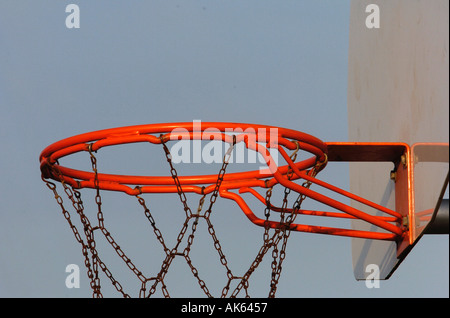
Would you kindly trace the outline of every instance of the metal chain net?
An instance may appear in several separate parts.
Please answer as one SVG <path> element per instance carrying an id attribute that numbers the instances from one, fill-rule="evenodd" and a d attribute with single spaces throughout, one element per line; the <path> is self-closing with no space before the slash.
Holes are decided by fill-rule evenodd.
<path id="1" fill-rule="evenodd" d="M 99 272 L 102 271 L 117 291 L 124 297 L 130 297 L 102 260 L 97 249 L 94 233 L 101 232 L 116 253 L 134 274 L 141 283 L 139 298 L 151 297 L 159 287 L 164 297 L 171 297 L 165 282 L 165 277 L 168 272 L 175 257 L 180 257 L 184 258 L 199 286 L 207 297 L 213 297 L 197 269 L 191 260 L 190 253 L 194 240 L 198 223 L 200 218 L 204 219 L 207 225 L 209 234 L 212 238 L 221 264 L 225 269 L 228 280 L 221 293 L 221 297 L 237 297 L 242 292 L 241 296 L 249 297 L 249 279 L 263 260 L 264 256 L 272 249 L 271 276 L 268 297 L 275 297 L 279 280 L 281 275 L 283 262 L 285 260 L 287 243 L 290 235 L 290 224 L 294 222 L 298 211 L 306 196 L 300 194 L 293 204 L 291 210 L 287 208 L 290 189 L 285 188 L 282 207 L 280 213 L 280 227 L 275 229 L 272 234 L 268 224 L 271 208 L 272 187 L 268 189 L 265 196 L 266 206 L 264 213 L 266 220 L 266 225 L 264 229 L 262 246 L 246 272 L 242 275 L 236 276 L 229 267 L 227 258 L 224 253 L 210 218 L 215 203 L 235 144 L 235 138 L 224 156 L 221 168 L 218 174 L 214 190 L 210 195 L 206 210 L 201 214 L 207 199 L 206 193 L 201 195 L 195 214 L 189 207 L 176 170 L 173 165 L 171 155 L 163 137 L 161 136 L 162 145 L 179 198 L 183 206 L 186 218 L 177 236 L 175 245 L 170 248 L 166 243 L 144 198 L 140 195 L 136 195 L 136 199 L 142 208 L 157 240 L 162 247 L 165 254 L 160 270 L 155 276 L 147 277 L 143 274 L 121 248 L 105 226 L 102 208 L 102 199 L 97 176 L 97 159 L 89 144 L 89 151 L 92 170 L 95 176 L 94 183 L 96 191 L 95 198 L 97 209 L 95 227 L 85 213 L 81 193 L 76 189 L 66 183 L 56 165 L 52 166 L 61 183 L 67 197 L 77 214 L 83 227 L 81 233 L 72 221 L 73 217 L 65 207 L 61 196 L 58 192 L 55 183 L 41 177 L 53 194 L 78 243 L 80 243 L 83 257 L 93 296 L 98 298 L 102 296 Z M 240 281 L 230 293 L 231 283 L 235 280 Z M 187 234 L 187 244 L 183 249 L 180 245 Z M 291 159 L 295 160 L 298 149 L 291 155 Z M 302 186 L 309 188 L 311 183 L 306 181 Z M 291 178 L 293 172 L 289 169 L 287 177 Z M 313 167 L 310 173 L 315 174 Z"/>

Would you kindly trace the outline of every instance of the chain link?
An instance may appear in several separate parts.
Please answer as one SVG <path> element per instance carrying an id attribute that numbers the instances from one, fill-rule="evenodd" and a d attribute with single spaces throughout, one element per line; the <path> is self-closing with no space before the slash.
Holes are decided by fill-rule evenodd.
<path id="1" fill-rule="evenodd" d="M 177 256 L 183 256 L 193 275 L 206 296 L 212 297 L 211 293 L 193 263 L 190 255 L 200 218 L 205 220 L 209 235 L 213 238 L 214 247 L 218 254 L 220 262 L 225 268 L 228 280 L 222 291 L 221 297 L 226 297 L 229 292 L 232 280 L 240 280 L 230 296 L 235 298 L 243 289 L 246 297 L 248 297 L 249 279 L 262 261 L 265 255 L 272 249 L 271 276 L 269 297 L 274 297 L 281 274 L 283 261 L 285 260 L 287 243 L 290 235 L 290 226 L 295 219 L 306 195 L 299 195 L 294 203 L 290 213 L 286 213 L 288 204 L 288 196 L 292 190 L 285 188 L 280 214 L 279 226 L 275 228 L 273 234 L 270 234 L 271 202 L 273 187 L 268 187 L 265 195 L 266 206 L 264 210 L 265 221 L 262 245 L 251 265 L 244 275 L 239 277 L 233 275 L 213 225 L 210 219 L 213 206 L 217 199 L 236 140 L 235 135 L 229 148 L 224 156 L 221 168 L 218 174 L 214 189 L 211 193 L 207 209 L 202 213 L 206 198 L 203 187 L 201 197 L 195 214 L 191 211 L 176 170 L 172 162 L 172 157 L 166 143 L 162 134 L 160 140 L 170 168 L 170 172 L 173 180 L 186 217 L 176 239 L 175 246 L 170 249 L 167 245 L 161 232 L 156 225 L 155 220 L 142 195 L 141 188 L 136 186 L 139 193 L 136 197 L 138 202 L 142 207 L 145 216 L 153 230 L 156 240 L 160 243 L 165 254 L 159 273 L 154 277 L 147 278 L 136 266 L 117 243 L 105 226 L 97 163 L 97 159 L 92 150 L 93 143 L 86 146 L 90 156 L 92 170 L 94 174 L 93 183 L 96 191 L 95 198 L 98 225 L 93 227 L 85 214 L 80 192 L 75 188 L 67 184 L 57 165 L 53 164 L 50 168 L 58 178 L 62 185 L 65 193 L 78 215 L 83 226 L 83 232 L 86 238 L 86 243 L 82 238 L 77 228 L 73 223 L 69 212 L 65 209 L 63 199 L 59 194 L 54 183 L 42 178 L 48 188 L 52 191 L 57 202 L 76 239 L 82 247 L 82 253 L 93 293 L 93 297 L 102 297 L 98 266 L 118 291 L 124 298 L 129 296 L 99 256 L 93 232 L 99 230 L 127 266 L 141 282 L 139 297 L 151 297 L 159 284 L 164 297 L 171 297 L 164 280 L 173 260 Z M 186 240 L 186 246 L 181 250 L 181 244 L 191 223 L 190 232 Z M 318 163 L 308 174 L 314 176 L 322 163 Z M 291 159 L 295 162 L 299 146 L 297 142 L 297 148 L 291 155 Z M 294 173 L 289 167 L 286 177 L 290 180 Z M 312 182 L 303 182 L 302 187 L 309 188 Z M 148 283 L 152 284 L 147 291 Z"/>
<path id="2" fill-rule="evenodd" d="M 226 268 L 228 278 L 231 280 L 233 276 L 228 266 L 227 260 L 215 232 L 213 225 L 209 219 L 212 211 L 212 208 L 218 196 L 220 187 L 223 180 L 237 137 L 233 136 L 233 141 L 223 158 L 222 166 L 218 174 L 218 177 L 213 191 L 210 197 L 209 206 L 202 217 L 204 218 L 208 226 L 208 231 L 213 239 L 215 248 L 219 255 L 221 264 Z M 170 167 L 170 172 L 177 188 L 177 192 L 182 203 L 187 217 L 183 227 L 178 236 L 176 247 L 172 250 L 172 255 L 175 255 L 178 247 L 186 232 L 189 219 L 194 216 L 188 206 L 186 197 L 182 189 L 181 183 L 179 180 L 177 172 L 172 163 L 172 158 L 169 150 L 165 143 L 164 137 L 162 134 L 160 138 L 166 157 Z M 199 276 L 198 271 L 192 263 L 189 254 L 200 215 L 205 200 L 205 196 L 204 194 L 200 200 L 194 222 L 193 222 L 191 235 L 188 238 L 188 244 L 182 255 L 184 256 L 194 276 L 198 281 L 199 285 L 207 297 L 212 297 L 205 283 Z M 223 298 L 226 294 L 228 289 L 224 288 L 222 292 Z"/>

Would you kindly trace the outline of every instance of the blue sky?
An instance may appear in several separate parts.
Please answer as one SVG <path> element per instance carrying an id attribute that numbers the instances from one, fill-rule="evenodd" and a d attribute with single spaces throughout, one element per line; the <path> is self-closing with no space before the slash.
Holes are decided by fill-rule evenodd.
<path id="1" fill-rule="evenodd" d="M 347 141 L 347 86 L 349 1 L 79 1 L 1 1 L 0 9 L 0 136 L 3 149 L 0 163 L 2 178 L 0 203 L 0 297 L 89 297 L 91 293 L 85 274 L 81 252 L 51 193 L 40 179 L 38 155 L 46 146 L 62 138 L 99 129 L 142 124 L 199 120 L 208 121 L 248 122 L 278 126 L 304 131 L 326 141 Z M 448 297 L 448 237 L 427 236 L 415 248 L 390 280 L 381 282 L 380 289 L 371 289 L 353 279 L 350 239 L 292 233 L 278 291 L 280 297 Z M 233 204 L 224 204 L 224 211 L 216 221 L 231 222 L 219 231 L 222 245 L 237 260 L 257 251 L 250 236 L 261 239 L 261 232 L 245 219 Z M 129 248 L 142 263 L 153 258 L 144 252 L 146 245 L 140 234 L 139 220 L 133 223 L 129 207 L 119 198 L 111 196 L 111 224 L 127 225 L 123 239 L 137 242 Z M 348 189 L 348 166 L 341 164 L 324 171 L 324 179 Z M 67 264 L 79 264 L 81 271 L 81 288 L 67 289 L 65 283 Z M 67 29 L 65 6 L 75 2 L 80 8 L 80 29 Z M 130 156 L 133 162 L 146 163 L 136 160 L 161 149 L 141 151 L 140 147 Z M 254 284 L 263 290 L 268 290 L 267 278 L 271 270 L 267 267 L 261 271 L 267 276 Z M 159 215 L 162 223 L 181 225 L 167 216 L 170 212 Z M 200 259 L 214 253 L 206 247 L 196 251 Z M 122 168 L 127 168 L 129 153 L 117 159 Z M 190 279 L 175 272 L 173 279 L 190 284 Z M 165 209 L 173 198 L 153 209 Z M 182 294 L 184 283 L 173 289 Z M 211 262 L 218 261 L 215 254 Z"/>

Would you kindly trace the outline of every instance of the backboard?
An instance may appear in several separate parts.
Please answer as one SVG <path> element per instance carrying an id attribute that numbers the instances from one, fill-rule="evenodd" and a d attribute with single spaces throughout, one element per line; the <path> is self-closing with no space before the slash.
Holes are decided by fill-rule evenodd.
<path id="1" fill-rule="evenodd" d="M 394 164 L 388 162 L 384 163 L 350 163 L 350 191 L 370 200 L 396 210 L 401 200 L 408 200 L 413 216 L 405 219 L 405 223 L 412 235 L 412 241 L 399 253 L 399 243 L 360 239 L 352 239 L 352 253 L 355 278 L 359 280 L 367 279 L 367 265 L 374 264 L 379 266 L 381 279 L 387 279 L 421 237 L 443 195 L 448 179 L 449 102 L 449 41 L 449 4 L 448 0 L 420 1 L 398 0 L 356 0 L 351 2 L 349 39 L 348 78 L 348 110 L 349 142 L 401 142 L 409 145 L 409 153 L 403 164 L 411 173 L 409 198 L 395 199 L 396 180 L 390 174 Z M 354 220 L 352 227 L 371 227 Z M 364 209 L 353 202 L 354 207 Z"/>

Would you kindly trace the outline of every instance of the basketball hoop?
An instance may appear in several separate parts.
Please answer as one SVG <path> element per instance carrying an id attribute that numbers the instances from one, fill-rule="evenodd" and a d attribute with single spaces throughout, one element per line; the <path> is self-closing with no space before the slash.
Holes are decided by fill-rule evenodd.
<path id="1" fill-rule="evenodd" d="M 140 297 L 151 297 L 159 286 L 164 296 L 170 296 L 164 280 L 174 257 L 179 256 L 184 257 L 205 296 L 213 297 L 190 259 L 190 251 L 198 218 L 204 218 L 208 225 L 208 231 L 214 241 L 214 246 L 227 273 L 228 280 L 222 291 L 221 297 L 237 297 L 241 291 L 248 297 L 249 279 L 267 253 L 272 249 L 271 281 L 269 291 L 269 298 L 275 296 L 285 254 L 286 243 L 292 231 L 365 238 L 380 240 L 401 241 L 405 237 L 407 230 L 402 222 L 403 215 L 319 180 L 315 177 L 331 161 L 337 161 L 342 154 L 336 154 L 336 150 L 343 149 L 346 145 L 328 144 L 310 135 L 289 129 L 262 125 L 212 122 L 199 124 L 195 122 L 143 125 L 102 130 L 71 137 L 57 142 L 44 149 L 40 156 L 40 167 L 43 180 L 54 195 L 77 240 L 81 245 L 94 297 L 102 297 L 98 266 L 124 298 L 129 296 L 102 260 L 96 246 L 93 232 L 100 231 L 125 263 L 141 282 Z M 112 235 L 105 227 L 102 206 L 102 194 L 104 190 L 120 192 L 135 197 L 144 210 L 158 241 L 163 245 L 166 255 L 160 270 L 155 276 L 147 277 L 139 270 L 116 242 Z M 233 200 L 251 222 L 264 230 L 262 246 L 247 272 L 238 276 L 233 274 L 224 255 L 210 219 L 214 204 L 219 197 Z M 97 166 L 97 152 L 104 148 L 131 143 L 146 143 L 165 154 L 170 174 L 163 176 L 145 176 L 110 174 L 101 173 Z M 227 149 L 220 163 L 221 167 L 217 174 L 183 176 L 178 174 L 169 146 L 180 141 L 194 142 L 199 140 L 221 142 Z M 176 194 L 182 204 L 186 219 L 173 248 L 167 247 L 147 205 L 144 194 Z M 362 220 L 382 229 L 383 231 L 363 231 L 295 223 L 298 214 Z M 255 152 L 262 158 L 265 169 L 226 173 L 236 145 L 244 145 L 244 149 Z M 311 189 L 312 183 L 380 211 L 384 216 L 373 216 Z M 80 192 L 81 188 L 94 189 L 98 220 L 96 225 L 85 214 Z M 59 160 L 76 153 L 86 153 L 90 160 L 91 171 L 78 170 L 60 165 Z M 59 182 L 82 222 L 85 239 L 73 223 L 54 182 L 50 180 Z M 338 212 L 312 211 L 300 208 L 307 197 L 338 210 Z M 243 197 L 248 193 L 260 201 L 265 218 L 259 218 Z M 279 207 L 271 202 L 272 191 L 276 186 L 284 189 L 283 201 Z M 192 211 L 186 200 L 186 193 L 198 194 L 199 206 Z M 189 221 L 193 221 L 192 232 L 188 237 L 186 248 L 181 248 L 181 242 L 185 238 Z M 293 192 L 297 196 L 294 202 L 289 208 L 287 196 Z M 236 288 L 229 294 L 232 280 L 239 280 Z M 280 155 L 285 164 L 278 165 L 275 155 Z M 204 203 L 209 198 L 206 210 L 202 212 Z M 391 152 L 393 148 L 404 146 L 396 144 L 389 148 Z M 271 212 L 276 212 L 276 220 Z"/>

